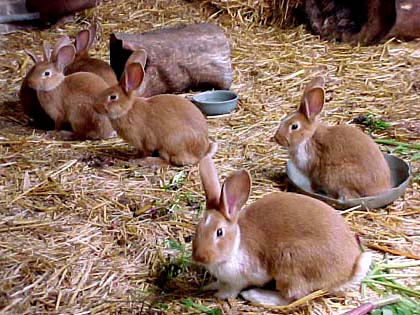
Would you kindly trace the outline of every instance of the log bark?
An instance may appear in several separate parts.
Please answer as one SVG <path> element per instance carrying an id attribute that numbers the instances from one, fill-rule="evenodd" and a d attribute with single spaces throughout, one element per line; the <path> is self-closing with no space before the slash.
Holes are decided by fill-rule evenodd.
<path id="1" fill-rule="evenodd" d="M 181 25 L 174 27 L 164 28 L 140 34 L 127 34 L 119 33 L 110 35 L 110 58 L 111 66 L 119 78 L 123 72 L 125 63 L 133 51 L 143 48 L 147 53 L 147 58 L 145 66 L 145 77 L 142 85 L 137 92 L 139 96 L 149 97 L 154 95 L 168 93 L 182 93 L 191 90 L 224 89 L 229 89 L 232 81 L 232 73 L 229 43 L 222 29 L 215 25 L 207 23 Z"/>

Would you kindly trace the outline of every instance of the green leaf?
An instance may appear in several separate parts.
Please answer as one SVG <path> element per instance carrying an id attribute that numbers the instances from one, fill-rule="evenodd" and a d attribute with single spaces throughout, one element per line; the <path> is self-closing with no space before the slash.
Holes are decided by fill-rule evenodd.
<path id="1" fill-rule="evenodd" d="M 189 308 L 194 308 L 209 315 L 218 315 L 222 314 L 221 310 L 219 309 L 213 309 L 203 305 L 196 303 L 189 299 L 185 299 L 180 302 L 183 304 L 183 305 Z"/>
<path id="2" fill-rule="evenodd" d="M 394 312 L 394 309 L 391 307 L 383 307 L 382 310 L 382 315 L 396 315 L 397 313 L 397 311 Z"/>
<path id="3" fill-rule="evenodd" d="M 382 315 L 382 311 L 379 309 L 375 309 L 370 312 L 371 314 L 372 315 Z"/>
<path id="4" fill-rule="evenodd" d="M 396 308 L 397 312 L 398 315 L 412 315 L 412 312 L 408 309 L 404 308 L 399 305 L 398 305 L 394 308 Z"/>
<path id="5" fill-rule="evenodd" d="M 183 244 L 180 243 L 175 240 L 170 240 L 172 239 L 165 241 L 165 245 L 169 248 L 175 250 L 183 251 L 184 249 L 184 248 Z"/>

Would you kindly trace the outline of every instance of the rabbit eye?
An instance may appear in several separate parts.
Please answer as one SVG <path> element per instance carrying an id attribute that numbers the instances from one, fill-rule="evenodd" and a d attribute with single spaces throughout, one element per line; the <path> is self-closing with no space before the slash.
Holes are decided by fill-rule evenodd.
<path id="1" fill-rule="evenodd" d="M 109 95 L 108 97 L 109 101 L 114 101 L 118 99 L 118 96 L 116 95 Z"/>
<path id="2" fill-rule="evenodd" d="M 43 76 L 46 77 L 50 77 L 51 75 L 51 71 L 49 70 L 47 70 L 43 72 Z"/>
<path id="3" fill-rule="evenodd" d="M 219 237 L 223 236 L 223 230 L 224 229 L 221 228 L 217 229 L 216 233 L 217 237 Z"/>
<path id="4" fill-rule="evenodd" d="M 290 128 L 292 129 L 290 130 L 297 130 L 299 128 L 299 124 L 295 123 L 293 124 L 292 124 Z"/>

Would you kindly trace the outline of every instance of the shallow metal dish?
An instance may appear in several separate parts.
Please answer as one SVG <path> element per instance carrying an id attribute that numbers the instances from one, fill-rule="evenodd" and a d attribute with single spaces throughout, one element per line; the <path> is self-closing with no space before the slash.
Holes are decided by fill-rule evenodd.
<path id="1" fill-rule="evenodd" d="M 226 114 L 232 112 L 235 108 L 237 104 L 238 100 L 238 95 L 234 92 L 227 90 L 215 90 L 199 93 L 193 96 L 191 100 L 203 113 L 210 116 L 213 115 L 217 115 Z"/>
<path id="2" fill-rule="evenodd" d="M 361 205 L 370 208 L 377 208 L 385 206 L 391 203 L 403 194 L 410 180 L 411 174 L 409 165 L 401 159 L 392 155 L 384 154 L 386 160 L 390 168 L 391 174 L 392 188 L 388 191 L 382 194 L 373 196 L 358 198 L 343 200 L 335 199 L 319 193 L 315 193 L 311 188 L 308 178 L 301 173 L 296 167 L 291 160 L 288 160 L 286 167 L 286 173 L 292 184 L 301 192 L 312 197 L 322 200 L 337 209 L 345 209 Z"/>

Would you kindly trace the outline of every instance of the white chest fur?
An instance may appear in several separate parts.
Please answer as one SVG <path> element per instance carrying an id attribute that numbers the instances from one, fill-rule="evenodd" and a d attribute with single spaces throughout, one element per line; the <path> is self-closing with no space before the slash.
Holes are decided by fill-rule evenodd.
<path id="1" fill-rule="evenodd" d="M 294 149 L 293 153 L 294 161 L 299 170 L 306 171 L 309 165 L 311 157 L 308 148 L 308 141 L 305 141 L 301 143 Z"/>
<path id="2" fill-rule="evenodd" d="M 232 252 L 230 259 L 222 263 L 215 264 L 207 267 L 210 273 L 222 282 L 241 289 L 253 285 L 260 286 L 258 285 L 263 285 L 271 280 L 271 278 L 266 271 L 259 264 L 259 263 L 250 258 L 248 253 L 239 248 Z"/>

